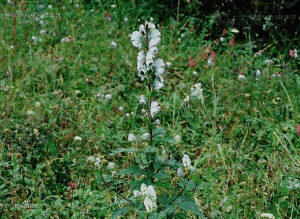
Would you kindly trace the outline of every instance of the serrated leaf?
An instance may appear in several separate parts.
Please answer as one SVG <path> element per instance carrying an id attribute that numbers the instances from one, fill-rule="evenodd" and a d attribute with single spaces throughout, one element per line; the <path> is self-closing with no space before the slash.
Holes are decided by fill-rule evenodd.
<path id="1" fill-rule="evenodd" d="M 159 179 L 165 179 L 168 174 L 167 173 L 159 172 L 160 173 L 156 173 L 153 177 Z"/>
<path id="2" fill-rule="evenodd" d="M 141 170 L 139 166 L 135 165 L 133 166 L 131 166 L 124 169 L 120 171 L 120 174 L 125 174 L 129 175 L 133 174 L 134 176 L 139 175 L 145 175 L 144 171 Z"/>
<path id="3" fill-rule="evenodd" d="M 124 215 L 129 211 L 131 207 L 129 206 L 124 208 L 118 209 L 112 212 L 112 217 L 113 219 L 117 218 L 122 215 Z"/>
<path id="4" fill-rule="evenodd" d="M 195 202 L 189 199 L 189 198 L 185 196 L 182 196 L 178 198 L 177 199 L 174 203 L 174 205 L 175 205 L 188 212 L 190 210 L 192 211 L 199 216 L 203 218 L 204 218 L 204 217 L 203 213 L 199 210 L 199 207 L 194 203 Z"/>

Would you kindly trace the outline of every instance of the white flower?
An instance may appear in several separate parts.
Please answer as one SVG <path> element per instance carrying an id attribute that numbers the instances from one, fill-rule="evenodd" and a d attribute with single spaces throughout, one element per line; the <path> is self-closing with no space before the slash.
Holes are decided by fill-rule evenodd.
<path id="1" fill-rule="evenodd" d="M 74 139 L 76 141 L 82 141 L 82 138 L 79 136 L 75 136 Z"/>
<path id="2" fill-rule="evenodd" d="M 39 135 L 39 133 L 38 129 L 34 129 L 33 131 L 35 135 Z"/>
<path id="3" fill-rule="evenodd" d="M 29 110 L 27 111 L 27 115 L 32 115 L 33 113 L 33 111 Z"/>
<path id="4" fill-rule="evenodd" d="M 259 216 L 273 219 L 275 219 L 274 215 L 270 213 L 263 213 Z"/>
<path id="5" fill-rule="evenodd" d="M 154 80 L 154 87 L 158 92 L 163 86 L 164 88 L 163 80 L 161 76 L 162 81 L 160 81 L 157 79 Z"/>
<path id="6" fill-rule="evenodd" d="M 123 107 L 119 107 L 119 111 L 122 112 L 123 111 Z"/>
<path id="7" fill-rule="evenodd" d="M 260 76 L 261 74 L 261 73 L 258 69 L 256 72 L 256 76 Z"/>
<path id="8" fill-rule="evenodd" d="M 132 34 L 130 34 L 127 36 L 131 38 Z"/>
<path id="9" fill-rule="evenodd" d="M 195 170 L 193 166 L 189 166 L 189 167 L 192 173 L 193 171 L 194 173 L 194 169 Z"/>
<path id="10" fill-rule="evenodd" d="M 52 10 L 50 9 L 52 9 L 52 5 L 48 5 L 48 9 Z"/>
<path id="11" fill-rule="evenodd" d="M 294 58 L 297 58 L 297 53 L 295 52 L 294 54 Z"/>
<path id="12" fill-rule="evenodd" d="M 38 39 L 34 36 L 32 36 L 32 40 L 36 41 Z"/>
<path id="13" fill-rule="evenodd" d="M 150 110 L 152 118 L 154 118 L 155 114 L 157 114 L 159 112 L 160 108 L 158 105 L 159 104 L 155 101 L 151 103 L 151 110 Z"/>
<path id="14" fill-rule="evenodd" d="M 186 153 L 183 157 L 183 160 L 182 160 L 184 167 L 188 167 L 191 166 L 191 161 L 188 155 Z"/>
<path id="15" fill-rule="evenodd" d="M 101 166 L 99 162 L 95 162 L 95 166 L 98 168 L 102 167 Z"/>
<path id="16" fill-rule="evenodd" d="M 88 161 L 95 162 L 95 157 L 93 156 L 89 156 L 87 159 Z"/>
<path id="17" fill-rule="evenodd" d="M 96 10 L 93 9 L 91 9 L 91 13 L 92 13 Z"/>
<path id="18" fill-rule="evenodd" d="M 42 39 L 40 37 L 39 42 L 42 42 Z"/>
<path id="19" fill-rule="evenodd" d="M 169 69 L 172 65 L 172 63 L 171 62 L 167 62 L 166 65 Z"/>
<path id="20" fill-rule="evenodd" d="M 9 47 L 12 49 L 15 47 L 12 45 Z"/>
<path id="21" fill-rule="evenodd" d="M 124 20 L 127 24 L 128 21 L 128 18 L 126 16 Z"/>
<path id="22" fill-rule="evenodd" d="M 129 113 L 124 114 L 128 117 L 130 116 Z"/>
<path id="23" fill-rule="evenodd" d="M 189 96 L 187 96 L 184 100 L 184 102 L 188 102 L 189 100 Z"/>
<path id="24" fill-rule="evenodd" d="M 150 22 L 153 22 L 154 20 L 152 16 L 150 19 Z"/>
<path id="25" fill-rule="evenodd" d="M 294 49 L 294 53 L 297 53 L 297 49 Z"/>
<path id="26" fill-rule="evenodd" d="M 159 31 L 160 30 L 154 29 L 152 29 L 149 36 L 149 41 L 150 39 L 149 45 L 149 49 L 153 47 L 156 47 L 158 43 L 159 44 L 161 41 L 161 37 L 160 37 L 161 35 Z"/>
<path id="27" fill-rule="evenodd" d="M 239 31 L 238 30 L 234 28 L 234 29 L 231 30 L 231 32 L 235 33 L 239 33 Z"/>
<path id="28" fill-rule="evenodd" d="M 145 204 L 146 210 L 147 212 L 151 212 L 153 208 L 153 203 L 149 197 L 146 197 L 144 201 L 144 206 Z"/>
<path id="29" fill-rule="evenodd" d="M 135 134 L 129 134 L 128 137 L 128 141 L 132 142 L 136 140 L 136 139 L 134 135 Z"/>
<path id="30" fill-rule="evenodd" d="M 153 52 L 149 51 L 148 50 L 146 57 L 146 62 L 148 69 L 151 65 L 152 67 L 154 63 L 154 56 Z"/>
<path id="31" fill-rule="evenodd" d="M 158 118 L 155 122 L 156 124 L 160 124 L 160 120 Z"/>
<path id="32" fill-rule="evenodd" d="M 146 140 L 145 141 L 150 139 L 150 134 L 149 133 L 145 133 L 141 136 L 142 140 Z"/>
<path id="33" fill-rule="evenodd" d="M 46 31 L 45 30 L 41 30 L 40 33 L 40 34 L 44 35 L 42 34 L 45 34 Z"/>
<path id="34" fill-rule="evenodd" d="M 162 59 L 158 59 L 156 60 L 155 60 L 154 64 L 155 74 L 157 77 L 161 76 L 165 71 L 165 65 Z"/>
<path id="35" fill-rule="evenodd" d="M 145 193 L 146 195 L 147 187 L 145 183 L 142 183 L 141 186 L 141 192 L 144 196 Z"/>
<path id="36" fill-rule="evenodd" d="M 94 159 L 96 160 L 95 161 L 100 163 L 100 159 L 98 157 Z"/>
<path id="37" fill-rule="evenodd" d="M 67 40 L 64 38 L 62 40 L 61 38 L 61 43 L 63 43 Z"/>
<path id="38" fill-rule="evenodd" d="M 195 86 L 197 89 L 200 89 L 202 85 L 201 83 L 196 83 Z"/>
<path id="39" fill-rule="evenodd" d="M 114 48 L 118 47 L 116 46 L 118 45 L 114 42 L 111 42 L 111 46 Z"/>
<path id="40" fill-rule="evenodd" d="M 131 39 L 133 46 L 138 47 L 140 50 L 142 46 L 141 36 L 142 38 L 142 33 L 138 31 L 134 31 L 131 36 Z"/>
<path id="41" fill-rule="evenodd" d="M 148 187 L 146 191 L 146 195 L 152 199 L 152 200 L 156 200 L 157 197 L 155 193 L 154 187 L 152 185 L 148 186 Z"/>
<path id="42" fill-rule="evenodd" d="M 140 191 L 135 190 L 134 191 L 133 193 L 135 197 L 138 197 L 143 195 L 139 192 Z"/>
<path id="43" fill-rule="evenodd" d="M 181 37 L 183 38 L 185 36 L 182 32 Z"/>
<path id="44" fill-rule="evenodd" d="M 180 135 L 176 135 L 174 138 L 177 144 L 179 144 L 181 142 L 181 138 Z"/>
<path id="45" fill-rule="evenodd" d="M 183 170 L 180 168 L 178 168 L 177 173 L 178 177 L 184 176 L 183 175 Z"/>
<path id="46" fill-rule="evenodd" d="M 108 94 L 104 97 L 107 99 L 111 99 L 113 97 L 109 94 Z"/>
<path id="47" fill-rule="evenodd" d="M 144 95 L 141 95 L 140 98 L 140 103 L 145 103 L 146 105 L 146 100 Z"/>
<path id="48" fill-rule="evenodd" d="M 108 167 L 107 165 L 107 169 L 112 170 L 116 167 L 116 164 L 113 162 L 109 162 Z"/>
<path id="49" fill-rule="evenodd" d="M 221 37 L 220 36 L 220 41 L 223 42 L 225 41 L 225 38 Z"/>
<path id="50" fill-rule="evenodd" d="M 113 4 L 112 3 L 111 8 L 115 8 L 117 6 Z"/>
<path id="51" fill-rule="evenodd" d="M 208 64 L 209 66 L 212 62 L 212 58 L 209 58 L 208 60 Z"/>
<path id="52" fill-rule="evenodd" d="M 193 71 L 193 75 L 197 77 L 198 77 L 198 73 L 195 71 Z"/>
<path id="53" fill-rule="evenodd" d="M 40 107 L 41 104 L 38 102 L 36 102 L 36 106 L 37 108 Z"/>
<path id="54" fill-rule="evenodd" d="M 79 8 L 79 4 L 76 4 L 75 7 L 78 8 Z"/>
<path id="55" fill-rule="evenodd" d="M 246 79 L 244 75 L 239 75 L 238 78 L 240 80 L 242 80 Z"/>
<path id="56" fill-rule="evenodd" d="M 266 60 L 263 62 L 268 63 L 273 63 L 273 61 L 271 60 Z"/>

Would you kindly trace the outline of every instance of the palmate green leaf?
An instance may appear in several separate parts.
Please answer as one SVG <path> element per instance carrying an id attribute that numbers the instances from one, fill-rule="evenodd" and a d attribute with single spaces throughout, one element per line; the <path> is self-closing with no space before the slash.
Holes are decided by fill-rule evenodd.
<path id="1" fill-rule="evenodd" d="M 153 177 L 159 179 L 164 179 L 169 175 L 167 173 L 160 172 L 156 173 Z"/>
<path id="2" fill-rule="evenodd" d="M 112 212 L 112 219 L 118 218 L 119 216 L 124 215 L 133 207 L 129 206 L 124 208 L 118 209 Z"/>
<path id="3" fill-rule="evenodd" d="M 139 166 L 135 165 L 131 166 L 130 166 L 120 171 L 120 174 L 132 175 L 136 176 L 137 175 L 143 175 L 145 174 L 143 170 L 141 170 Z"/>
<path id="4" fill-rule="evenodd" d="M 120 149 L 116 149 L 112 151 L 109 155 L 114 156 L 120 153 L 125 152 L 129 153 L 132 152 L 137 152 L 138 150 L 139 149 L 131 148 L 126 149 L 124 148 L 118 148 Z"/>
<path id="5" fill-rule="evenodd" d="M 188 211 L 190 210 L 194 212 L 194 213 L 202 218 L 204 218 L 204 216 L 202 212 L 201 212 L 199 208 L 194 202 L 195 201 L 190 200 L 189 198 L 185 196 L 182 196 L 178 198 L 177 199 L 174 203 L 175 206 L 177 206 L 186 211 Z"/>

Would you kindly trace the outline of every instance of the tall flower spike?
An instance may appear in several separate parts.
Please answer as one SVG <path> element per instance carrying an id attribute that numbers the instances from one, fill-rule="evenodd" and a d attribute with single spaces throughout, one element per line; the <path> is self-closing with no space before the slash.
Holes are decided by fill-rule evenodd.
<path id="1" fill-rule="evenodd" d="M 162 75 L 165 71 L 165 65 L 162 59 L 156 59 L 154 63 L 155 73 L 157 77 Z"/>
<path id="2" fill-rule="evenodd" d="M 154 60 L 154 54 L 150 51 L 148 51 L 146 57 L 146 63 L 148 68 L 151 66 L 153 66 L 154 62 L 153 58 Z"/>

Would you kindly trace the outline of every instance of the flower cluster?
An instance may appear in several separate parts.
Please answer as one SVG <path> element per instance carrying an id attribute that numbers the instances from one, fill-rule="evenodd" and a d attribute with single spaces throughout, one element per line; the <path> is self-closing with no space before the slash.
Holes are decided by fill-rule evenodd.
<path id="1" fill-rule="evenodd" d="M 188 155 L 186 153 L 183 157 L 182 161 L 184 166 L 184 167 L 188 167 L 191 171 L 194 171 L 194 167 L 191 165 L 191 161 Z"/>
<path id="2" fill-rule="evenodd" d="M 201 100 L 204 101 L 203 94 L 203 89 L 201 88 L 202 84 L 200 83 L 198 83 L 194 85 L 191 87 L 191 96 L 195 96 L 199 99 L 197 100 Z"/>
<path id="3" fill-rule="evenodd" d="M 71 37 L 65 37 L 67 38 L 63 38 L 61 41 L 61 43 L 68 42 L 74 41 L 73 40 L 73 38 Z"/>
<path id="4" fill-rule="evenodd" d="M 150 212 L 156 209 L 157 207 L 156 201 L 157 197 L 153 186 L 151 185 L 147 187 L 146 184 L 142 183 L 141 187 L 141 191 L 134 190 L 133 194 L 134 194 L 135 197 L 143 197 L 144 201 L 144 204 L 146 208 L 147 213 L 148 212 Z"/>

